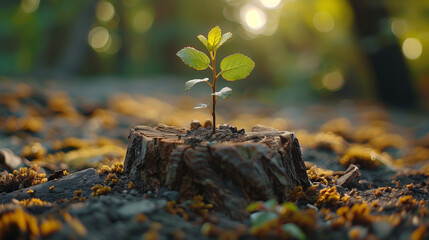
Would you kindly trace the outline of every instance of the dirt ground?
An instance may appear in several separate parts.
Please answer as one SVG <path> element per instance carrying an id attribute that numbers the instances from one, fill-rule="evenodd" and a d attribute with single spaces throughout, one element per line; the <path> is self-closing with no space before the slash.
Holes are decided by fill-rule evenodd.
<path id="1" fill-rule="evenodd" d="M 220 209 L 215 209 L 199 195 L 184 201 L 177 192 L 162 188 L 158 192 L 138 191 L 123 170 L 129 128 L 138 125 L 155 126 L 159 123 L 186 128 L 194 118 L 204 123 L 211 116 L 205 111 L 192 109 L 199 101 L 183 94 L 181 82 L 138 81 L 118 82 L 113 80 L 86 82 L 45 82 L 17 83 L 10 80 L 0 82 L 0 239 L 218 239 L 429 239 L 428 195 L 429 151 L 429 116 L 425 113 L 387 109 L 377 104 L 345 100 L 334 103 L 312 104 L 290 104 L 286 106 L 272 106 L 256 100 L 232 99 L 226 104 L 220 102 L 218 122 L 250 130 L 256 123 L 282 130 L 294 131 L 300 142 L 308 174 L 313 186 L 307 189 L 297 188 L 291 193 L 289 202 L 279 203 L 272 200 L 252 203 L 248 208 L 250 217 L 241 221 L 231 219 Z M 346 183 L 339 181 L 351 164 L 358 167 Z"/>

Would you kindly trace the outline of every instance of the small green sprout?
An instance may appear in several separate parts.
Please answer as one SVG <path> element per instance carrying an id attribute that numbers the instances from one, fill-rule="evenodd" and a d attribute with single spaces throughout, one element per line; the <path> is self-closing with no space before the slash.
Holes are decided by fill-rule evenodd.
<path id="1" fill-rule="evenodd" d="M 186 65 L 197 70 L 203 70 L 210 68 L 213 74 L 213 81 L 210 82 L 209 78 L 197 79 L 190 80 L 185 83 L 185 91 L 187 91 L 193 87 L 196 83 L 205 82 L 212 88 L 212 111 L 209 107 L 209 104 L 199 104 L 193 109 L 207 108 L 213 118 L 213 134 L 215 133 L 216 127 L 216 103 L 217 97 L 227 99 L 231 96 L 232 89 L 228 87 L 224 87 L 220 91 L 216 91 L 216 83 L 219 76 L 221 76 L 228 81 L 234 81 L 246 78 L 254 68 L 255 64 L 249 57 L 239 53 L 233 54 L 226 57 L 220 62 L 220 72 L 216 73 L 216 57 L 217 51 L 226 41 L 232 37 L 232 33 L 229 32 L 222 35 L 220 27 L 216 26 L 209 31 L 207 38 L 202 35 L 196 36 L 206 48 L 208 50 L 210 59 L 206 54 L 191 47 L 186 47 L 180 50 L 177 55 Z"/>

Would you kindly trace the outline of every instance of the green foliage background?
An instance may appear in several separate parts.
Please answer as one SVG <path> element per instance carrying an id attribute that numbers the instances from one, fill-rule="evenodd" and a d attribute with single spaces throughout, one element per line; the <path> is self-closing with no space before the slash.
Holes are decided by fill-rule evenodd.
<path id="1" fill-rule="evenodd" d="M 115 76 L 122 78 L 174 75 L 189 79 L 204 77 L 182 66 L 175 53 L 185 45 L 197 46 L 201 44 L 195 36 L 199 34 L 206 34 L 214 25 L 219 25 L 224 32 L 232 31 L 233 37 L 223 48 L 222 53 L 241 52 L 252 58 L 257 63 L 254 71 L 246 82 L 237 83 L 238 88 L 249 89 L 247 93 L 271 100 L 276 101 L 283 96 L 290 98 L 311 99 L 320 97 L 343 96 L 367 97 L 374 95 L 373 83 L 374 77 L 363 50 L 359 45 L 354 28 L 354 15 L 347 0 L 282 0 L 278 8 L 272 9 L 264 8 L 259 0 L 245 0 L 203 1 L 187 0 L 176 1 L 166 0 L 84 0 L 70 1 L 48 0 L 20 0 L 16 1 L 1 1 L 0 6 L 0 77 L 30 77 L 34 78 L 71 77 L 90 78 L 94 76 Z M 395 39 L 401 45 L 409 37 L 418 39 L 424 49 L 417 60 L 407 60 L 416 89 L 424 93 L 429 91 L 429 2 L 418 0 L 403 1 L 397 0 L 380 1 L 388 10 L 390 17 L 379 23 L 381 34 L 392 35 L 392 25 L 395 20 L 406 24 L 401 34 L 395 34 Z M 267 18 L 267 26 L 275 26 L 275 31 L 258 34 L 249 33 L 240 18 L 240 10 L 249 3 L 263 10 Z M 109 31 L 112 42 L 111 49 L 96 51 L 87 44 L 89 31 L 100 25 Z M 315 14 L 322 11 L 330 13 L 335 22 L 335 27 L 329 32 L 318 31 L 314 24 Z M 104 1 L 110 2 L 114 8 L 114 17 L 108 21 L 101 21 L 95 14 L 97 6 Z M 323 78 L 331 73 L 340 73 L 344 81 L 343 85 L 337 89 L 327 89 L 323 84 Z M 153 21 L 148 29 L 141 31 L 136 30 L 134 21 L 138 12 L 147 14 Z M 24 11 L 25 6 L 37 3 L 37 7 L 33 12 Z"/>

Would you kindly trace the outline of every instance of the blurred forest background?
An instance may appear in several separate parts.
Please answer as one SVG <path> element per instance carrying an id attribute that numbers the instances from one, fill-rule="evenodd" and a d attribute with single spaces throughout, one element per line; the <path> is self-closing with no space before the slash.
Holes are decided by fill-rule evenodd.
<path id="1" fill-rule="evenodd" d="M 237 52 L 250 56 L 256 63 L 256 68 L 247 80 L 234 83 L 235 94 L 240 93 L 270 102 L 301 102 L 328 99 L 350 98 L 357 99 L 379 99 L 388 104 L 410 108 L 429 105 L 429 1 L 414 0 L 196 0 L 84 0 L 70 1 L 48 0 L 0 1 L 0 79 L 81 79 L 88 80 L 107 76 L 114 77 L 121 81 L 154 77 L 174 76 L 179 81 L 204 77 L 209 73 L 196 72 L 185 67 L 175 55 L 182 47 L 190 45 L 202 50 L 202 46 L 196 38 L 198 34 L 205 34 L 215 25 L 233 33 L 233 38 L 219 53 L 221 57 Z"/>

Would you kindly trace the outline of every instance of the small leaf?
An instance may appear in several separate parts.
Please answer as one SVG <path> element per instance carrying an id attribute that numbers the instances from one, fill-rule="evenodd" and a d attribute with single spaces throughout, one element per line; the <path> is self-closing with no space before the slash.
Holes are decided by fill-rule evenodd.
<path id="1" fill-rule="evenodd" d="M 206 54 L 191 47 L 186 47 L 182 49 L 176 54 L 178 55 L 185 64 L 197 70 L 202 70 L 206 69 L 209 65 L 210 61 L 207 55 Z"/>
<path id="2" fill-rule="evenodd" d="M 281 226 L 281 227 L 283 231 L 288 233 L 294 238 L 300 240 L 304 240 L 306 239 L 306 235 L 303 232 L 299 227 L 292 223 L 288 223 Z"/>
<path id="3" fill-rule="evenodd" d="M 201 82 L 205 82 L 209 80 L 208 78 L 203 78 L 205 79 L 196 79 L 190 80 L 185 83 L 185 91 L 187 91 L 191 89 L 194 85 Z"/>
<path id="4" fill-rule="evenodd" d="M 218 45 L 217 45 L 215 50 L 216 50 L 222 46 L 228 39 L 232 37 L 232 33 L 230 32 L 228 32 L 223 35 L 222 36 L 220 40 Z"/>
<path id="5" fill-rule="evenodd" d="M 270 199 L 265 202 L 264 201 L 264 206 L 268 209 L 274 209 L 277 205 L 277 201 L 273 198 L 271 199 Z"/>
<path id="6" fill-rule="evenodd" d="M 264 211 L 265 212 L 258 212 L 251 214 L 250 219 L 251 217 L 252 224 L 252 228 L 257 228 L 259 227 L 266 222 L 273 220 L 278 218 L 278 215 L 276 213 L 272 212 L 268 212 Z"/>
<path id="7" fill-rule="evenodd" d="M 297 212 L 299 210 L 297 206 L 294 203 L 290 202 L 284 202 L 286 203 L 282 203 L 281 206 L 293 212 Z"/>
<path id="8" fill-rule="evenodd" d="M 194 107 L 194 109 L 196 109 L 207 108 L 208 106 L 208 104 L 203 104 L 201 103 Z"/>
<path id="9" fill-rule="evenodd" d="M 213 95 L 220 97 L 224 99 L 228 99 L 230 97 L 232 90 L 232 89 L 228 87 L 224 87 L 224 89 L 223 87 L 220 91 L 210 94 Z"/>
<path id="10" fill-rule="evenodd" d="M 215 26 L 217 27 L 212 28 L 208 34 L 208 39 L 207 37 L 208 43 L 208 49 L 209 51 L 213 51 L 217 49 L 218 48 L 216 48 L 220 41 L 221 37 L 221 30 L 219 26 Z"/>
<path id="11" fill-rule="evenodd" d="M 234 81 L 242 79 L 248 76 L 253 69 L 255 65 L 255 64 L 252 59 L 242 54 L 237 53 L 226 57 L 223 59 L 220 65 L 222 72 L 221 74 L 224 79 L 230 81 Z"/>
<path id="12" fill-rule="evenodd" d="M 209 50 L 208 41 L 206 37 L 202 35 L 198 35 L 197 37 L 200 41 L 206 48 L 208 50 Z"/>
<path id="13" fill-rule="evenodd" d="M 262 210 L 264 208 L 264 204 L 262 202 L 258 201 L 257 202 L 253 202 L 248 205 L 246 209 L 246 211 L 250 213 L 250 212 L 254 212 L 260 210 Z"/>

